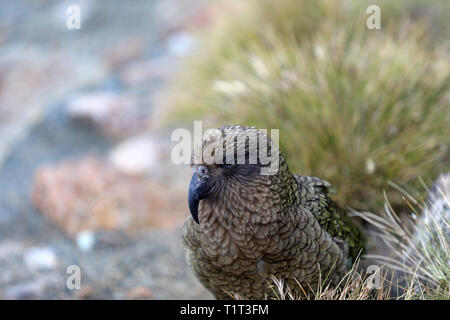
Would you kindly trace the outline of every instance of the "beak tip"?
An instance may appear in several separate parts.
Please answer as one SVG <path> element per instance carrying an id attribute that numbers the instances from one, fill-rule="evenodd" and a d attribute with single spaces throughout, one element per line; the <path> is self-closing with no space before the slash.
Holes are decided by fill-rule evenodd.
<path id="1" fill-rule="evenodd" d="M 191 215 L 194 220 L 197 224 L 199 224 L 198 213 L 198 208 L 199 200 L 194 198 L 189 197 L 189 207 Z"/>
<path id="2" fill-rule="evenodd" d="M 198 213 L 198 207 L 200 199 L 199 198 L 197 193 L 196 178 L 194 173 L 189 186 L 188 197 L 188 199 L 189 209 L 192 217 L 197 224 L 199 224 Z"/>

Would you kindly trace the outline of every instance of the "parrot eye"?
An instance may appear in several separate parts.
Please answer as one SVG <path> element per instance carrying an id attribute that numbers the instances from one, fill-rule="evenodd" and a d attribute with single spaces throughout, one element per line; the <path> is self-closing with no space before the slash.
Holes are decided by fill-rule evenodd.
<path id="1" fill-rule="evenodd" d="M 202 166 L 204 165 L 200 166 L 199 167 L 197 170 L 197 172 L 200 177 L 204 177 L 207 176 L 208 172 L 208 168 L 207 170 L 206 166 Z"/>

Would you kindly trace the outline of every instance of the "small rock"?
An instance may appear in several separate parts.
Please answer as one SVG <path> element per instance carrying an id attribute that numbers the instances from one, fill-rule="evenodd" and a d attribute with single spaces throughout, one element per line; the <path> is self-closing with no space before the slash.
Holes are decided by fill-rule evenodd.
<path id="1" fill-rule="evenodd" d="M 84 230 L 77 234 L 76 238 L 76 242 L 79 249 L 84 252 L 87 252 L 91 251 L 94 247 L 95 243 L 95 237 L 93 232 L 89 230 Z"/>
<path id="2" fill-rule="evenodd" d="M 169 72 L 173 63 L 170 58 L 166 57 L 162 58 L 157 58 L 149 60 L 145 60 L 132 62 L 123 67 L 119 74 L 119 78 L 123 84 L 129 87 L 135 86 L 144 83 L 166 76 Z"/>
<path id="3" fill-rule="evenodd" d="M 106 91 L 99 91 L 77 96 L 71 99 L 68 103 L 68 112 L 70 116 L 76 119 L 85 119 L 90 121 L 108 135 L 115 137 L 124 137 L 142 130 L 147 126 L 146 113 L 139 107 L 135 98 L 127 95 L 121 95 Z"/>
<path id="4" fill-rule="evenodd" d="M 141 136 L 138 136 L 131 138 L 120 144 L 111 151 L 109 158 L 110 162 L 117 168 L 123 172 L 128 174 L 135 175 L 144 174 L 155 168 L 160 161 L 159 156 L 161 152 L 157 143 L 151 136 L 145 135 Z"/>
<path id="5" fill-rule="evenodd" d="M 125 174 L 111 165 L 99 159 L 89 157 L 83 159 L 64 162 L 58 165 L 41 167 L 35 175 L 32 198 L 35 205 L 44 215 L 57 224 L 70 236 L 75 237 L 81 232 L 87 230 L 111 230 L 131 233 L 153 227 L 166 228 L 172 228 L 180 224 L 186 218 L 187 208 L 184 193 L 166 191 L 167 187 L 158 183 L 151 181 L 146 176 L 132 176 Z M 89 240 L 82 240 L 88 244 Z"/>
<path id="6" fill-rule="evenodd" d="M 87 299 L 91 298 L 91 297 L 94 293 L 94 291 L 92 287 L 88 285 L 85 286 L 83 286 L 79 291 L 78 289 L 75 295 L 76 299 L 84 300 Z"/>
<path id="7" fill-rule="evenodd" d="M 25 252 L 24 259 L 25 263 L 29 269 L 34 270 L 49 270 L 57 268 L 57 258 L 55 254 L 51 248 L 45 247 L 33 247 Z"/>
<path id="8" fill-rule="evenodd" d="M 176 56 L 183 56 L 191 52 L 192 49 L 194 44 L 192 37 L 190 34 L 184 31 L 177 31 L 169 36 L 167 40 L 167 48 L 170 53 Z"/>
<path id="9" fill-rule="evenodd" d="M 153 292 L 149 289 L 143 286 L 138 286 L 129 290 L 125 293 L 125 298 L 128 299 L 134 300 L 135 299 L 148 299 L 152 298 L 153 294 Z"/>

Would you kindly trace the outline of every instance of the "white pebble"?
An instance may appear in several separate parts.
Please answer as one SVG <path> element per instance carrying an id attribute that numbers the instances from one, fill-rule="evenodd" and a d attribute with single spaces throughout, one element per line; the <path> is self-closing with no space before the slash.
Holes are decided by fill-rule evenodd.
<path id="1" fill-rule="evenodd" d="M 77 245 L 80 250 L 84 252 L 88 252 L 92 250 L 95 244 L 95 237 L 93 232 L 88 230 L 84 230 L 77 234 L 76 241 Z"/>
<path id="2" fill-rule="evenodd" d="M 24 261 L 28 268 L 36 270 L 45 270 L 52 269 L 56 268 L 57 264 L 57 258 L 55 254 L 51 248 L 45 247 L 35 247 L 26 251 L 24 255 Z"/>

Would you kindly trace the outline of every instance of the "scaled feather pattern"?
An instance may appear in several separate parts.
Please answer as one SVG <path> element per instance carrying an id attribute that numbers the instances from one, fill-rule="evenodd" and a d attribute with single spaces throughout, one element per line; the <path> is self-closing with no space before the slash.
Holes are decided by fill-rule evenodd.
<path id="1" fill-rule="evenodd" d="M 193 272 L 205 287 L 219 299 L 229 299 L 236 296 L 248 299 L 265 299 L 274 297 L 273 277 L 281 280 L 298 296 L 304 295 L 304 291 L 316 290 L 320 282 L 328 281 L 335 286 L 348 271 L 352 263 L 364 248 L 364 238 L 361 231 L 340 207 L 329 198 L 330 184 L 319 178 L 292 174 L 282 154 L 270 141 L 265 132 L 252 127 L 228 126 L 205 135 L 199 145 L 203 150 L 223 147 L 223 154 L 235 154 L 240 142 L 244 144 L 246 160 L 252 152 L 258 153 L 260 144 L 250 143 L 252 137 L 259 138 L 262 134 L 269 142 L 269 152 L 278 152 L 278 170 L 275 174 L 263 175 L 260 170 L 263 166 L 258 155 L 257 163 L 231 164 L 217 164 L 203 161 L 201 152 L 193 152 L 193 178 L 191 182 L 189 198 L 192 216 L 184 224 L 182 240 L 187 250 L 187 258 Z M 230 132 L 244 138 L 228 144 L 221 139 Z"/>

